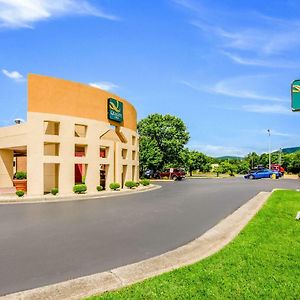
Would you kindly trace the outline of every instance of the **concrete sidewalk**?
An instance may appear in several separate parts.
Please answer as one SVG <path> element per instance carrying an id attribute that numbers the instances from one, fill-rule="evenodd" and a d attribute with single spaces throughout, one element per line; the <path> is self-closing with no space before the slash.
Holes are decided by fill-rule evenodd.
<path id="1" fill-rule="evenodd" d="M 176 249 L 163 254 L 143 261 L 104 272 L 67 281 L 43 287 L 8 295 L 0 298 L 3 300 L 20 299 L 24 300 L 53 299 L 79 299 L 86 297 L 121 288 L 146 279 L 199 261 L 215 253 L 221 249 L 236 237 L 239 233 L 260 209 L 269 197 L 272 192 L 261 192 L 215 226 L 209 230 L 200 237 L 189 243 Z"/>
<path id="2" fill-rule="evenodd" d="M 59 195 L 59 194 L 55 196 L 51 194 L 49 194 L 42 196 L 29 196 L 19 197 L 13 194 L 9 195 L 0 196 L 0 204 L 14 204 L 37 203 L 44 203 L 68 201 L 83 200 L 96 199 L 114 196 L 118 196 L 127 195 L 131 193 L 138 193 L 143 192 L 150 191 L 161 188 L 161 186 L 151 184 L 147 186 L 140 186 L 134 189 L 122 189 L 118 191 L 104 191 L 92 193 L 80 194 L 76 194 L 74 193 L 66 195 Z"/>

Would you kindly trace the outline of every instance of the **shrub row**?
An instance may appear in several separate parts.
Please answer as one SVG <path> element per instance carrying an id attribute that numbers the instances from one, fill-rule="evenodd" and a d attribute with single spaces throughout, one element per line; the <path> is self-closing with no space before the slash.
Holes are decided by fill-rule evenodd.
<path id="1" fill-rule="evenodd" d="M 150 184 L 150 180 L 148 179 L 144 179 L 139 182 L 129 181 L 125 182 L 125 186 L 130 189 L 132 189 L 139 186 L 140 184 L 144 186 L 146 186 Z M 86 192 L 87 190 L 87 186 L 84 184 L 75 184 L 73 188 L 73 192 L 77 194 L 82 194 Z M 111 183 L 109 186 L 111 190 L 117 190 L 120 188 L 120 184 L 116 182 L 115 183 Z M 52 188 L 50 192 L 53 196 L 57 195 L 59 191 L 58 188 Z M 25 193 L 24 191 L 18 190 L 17 192 L 16 190 L 16 195 L 19 197 L 23 197 Z M 97 191 L 99 191 L 99 192 L 103 190 L 103 187 L 99 185 L 98 187 L 97 185 Z M 20 174 L 19 178 L 22 177 Z M 23 172 L 18 172 L 21 173 L 25 173 Z"/>

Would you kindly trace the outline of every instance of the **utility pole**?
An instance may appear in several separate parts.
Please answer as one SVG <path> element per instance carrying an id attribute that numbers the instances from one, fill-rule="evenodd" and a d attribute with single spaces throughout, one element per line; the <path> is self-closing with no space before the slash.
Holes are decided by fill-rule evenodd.
<path id="1" fill-rule="evenodd" d="M 269 144 L 268 142 L 269 146 L 269 169 L 271 169 L 271 133 L 270 129 L 267 129 L 268 134 L 269 138 Z"/>
<path id="2" fill-rule="evenodd" d="M 280 148 L 279 151 L 279 165 L 281 165 L 282 161 L 282 148 Z"/>

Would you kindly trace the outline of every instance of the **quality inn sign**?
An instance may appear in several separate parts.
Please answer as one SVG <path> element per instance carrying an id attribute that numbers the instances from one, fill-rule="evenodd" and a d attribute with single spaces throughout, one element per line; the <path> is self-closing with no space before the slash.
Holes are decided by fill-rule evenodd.
<path id="1" fill-rule="evenodd" d="M 111 98 L 109 98 L 108 101 L 108 119 L 114 121 L 119 122 L 119 123 L 123 121 L 123 103 L 115 99 Z"/>
<path id="2" fill-rule="evenodd" d="M 293 112 L 294 111 L 300 111 L 300 80 L 294 80 L 292 83 L 291 88 L 291 92 L 292 104 L 291 104 Z"/>

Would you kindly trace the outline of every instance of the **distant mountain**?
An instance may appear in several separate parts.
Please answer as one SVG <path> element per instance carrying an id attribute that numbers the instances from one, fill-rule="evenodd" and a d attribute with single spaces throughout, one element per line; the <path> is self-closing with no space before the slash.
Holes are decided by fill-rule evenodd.
<path id="1" fill-rule="evenodd" d="M 219 157 L 216 157 L 214 158 L 222 161 L 223 160 L 240 160 L 244 159 L 244 157 L 236 156 L 223 156 Z M 300 146 L 296 147 L 292 147 L 286 148 L 282 148 L 282 153 L 286 154 L 290 154 L 295 152 L 300 151 Z M 276 151 L 272 152 L 274 153 L 278 153 L 280 151 L 278 150 Z"/>
<path id="2" fill-rule="evenodd" d="M 242 160 L 243 158 L 244 157 L 234 156 L 222 156 L 220 157 L 215 157 L 219 160 Z"/>
<path id="3" fill-rule="evenodd" d="M 288 154 L 293 153 L 299 151 L 300 151 L 300 147 L 292 147 L 288 148 L 282 148 L 282 153 Z"/>

